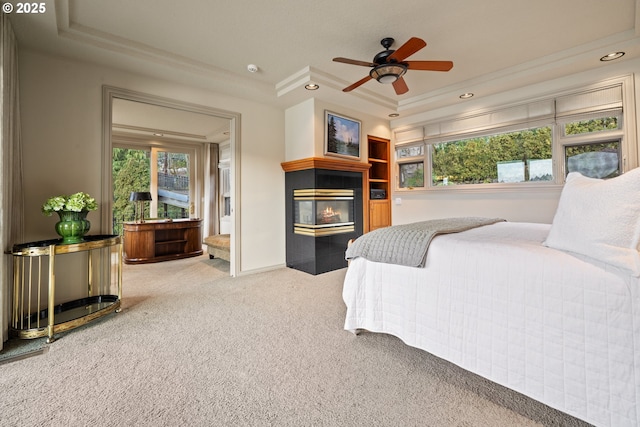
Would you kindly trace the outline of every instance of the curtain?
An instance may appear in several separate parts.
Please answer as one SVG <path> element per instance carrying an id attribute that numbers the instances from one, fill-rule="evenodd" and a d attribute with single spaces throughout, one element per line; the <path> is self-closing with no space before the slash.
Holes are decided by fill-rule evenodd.
<path id="1" fill-rule="evenodd" d="M 2 325 L 2 339 L 0 343 L 0 350 L 3 342 L 7 340 L 9 327 L 12 274 L 12 256 L 6 254 L 15 243 L 23 242 L 23 218 L 24 206 L 22 188 L 22 157 L 19 110 L 18 53 L 17 42 L 10 22 L 6 14 L 0 14 L 0 175 L 2 179 L 0 183 L 0 241 L 3 252 L 1 267 L 0 318 Z"/>
<path id="2" fill-rule="evenodd" d="M 205 197 L 205 209 L 204 216 L 205 220 L 203 226 L 203 238 L 212 235 L 219 234 L 219 177 L 218 165 L 219 159 L 219 146 L 215 143 L 211 143 L 208 150 L 206 150 L 205 161 L 206 166 L 205 171 L 205 191 L 208 197 Z"/>

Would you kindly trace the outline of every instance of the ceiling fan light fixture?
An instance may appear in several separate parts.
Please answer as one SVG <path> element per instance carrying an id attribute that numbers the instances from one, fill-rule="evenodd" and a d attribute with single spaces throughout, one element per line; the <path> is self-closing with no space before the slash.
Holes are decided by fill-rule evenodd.
<path id="1" fill-rule="evenodd" d="M 391 63 L 389 64 L 382 64 L 375 67 L 370 71 L 370 76 L 375 79 L 379 82 L 385 84 L 389 84 L 393 83 L 398 80 L 401 76 L 405 74 L 407 70 L 407 66 L 403 64 L 399 63 Z"/>

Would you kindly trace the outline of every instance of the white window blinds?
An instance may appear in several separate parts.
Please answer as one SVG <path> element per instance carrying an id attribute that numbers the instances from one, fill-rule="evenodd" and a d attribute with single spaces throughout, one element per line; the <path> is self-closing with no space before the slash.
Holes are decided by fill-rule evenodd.
<path id="1" fill-rule="evenodd" d="M 421 140 L 431 143 L 490 131 L 494 130 L 516 129 L 520 126 L 539 126 L 545 123 L 551 123 L 557 118 L 595 112 L 622 111 L 622 83 L 616 84 L 560 96 L 478 113 L 464 116 L 460 116 L 429 123 L 409 129 L 402 129 L 395 132 L 396 145 L 402 145 L 414 143 Z"/>
<path id="2" fill-rule="evenodd" d="M 622 84 L 617 84 L 612 86 L 574 94 L 558 97 L 556 100 L 556 117 L 563 117 L 573 115 L 600 111 L 617 110 L 622 110 Z"/>

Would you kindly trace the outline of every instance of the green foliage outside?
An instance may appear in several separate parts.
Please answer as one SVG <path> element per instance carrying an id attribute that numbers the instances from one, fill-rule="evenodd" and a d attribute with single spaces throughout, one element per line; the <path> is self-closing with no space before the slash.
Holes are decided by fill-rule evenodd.
<path id="1" fill-rule="evenodd" d="M 135 208 L 133 203 L 129 201 L 131 191 L 149 191 L 150 185 L 150 154 L 148 151 L 128 149 L 113 148 L 112 170 L 114 197 L 113 210 L 112 214 L 113 222 L 114 234 L 122 234 L 122 221 L 130 221 L 134 219 L 135 212 Z M 147 203 L 145 215 L 149 216 Z"/>
<path id="2" fill-rule="evenodd" d="M 595 119 L 569 123 L 565 127 L 565 135 L 574 135 L 592 132 L 596 132 L 606 130 L 614 130 L 618 128 L 618 117 L 609 117 L 605 118 Z"/>
<path id="3" fill-rule="evenodd" d="M 171 153 L 163 151 L 158 152 L 158 172 L 176 176 L 179 175 L 179 169 L 186 169 L 188 166 L 188 156 L 182 153 Z"/>
<path id="4" fill-rule="evenodd" d="M 424 187 L 424 166 L 422 162 L 416 163 L 405 163 L 400 166 L 400 188 L 417 188 Z"/>
<path id="5" fill-rule="evenodd" d="M 503 162 L 522 161 L 525 166 L 525 181 L 530 181 L 529 175 L 528 162 L 532 160 L 552 159 L 552 127 L 548 126 L 539 128 L 436 144 L 432 145 L 432 179 L 434 185 L 471 184 L 494 183 L 498 182 L 498 164 Z M 619 128 L 616 116 L 598 119 L 587 120 L 570 123 L 565 126 L 565 135 L 573 135 Z M 617 150 L 619 142 L 613 142 L 604 145 L 584 144 L 573 146 L 567 149 L 567 156 L 571 156 L 600 149 Z M 416 170 L 415 182 L 421 182 L 420 171 Z M 535 178 L 541 180 L 553 180 L 551 175 Z M 412 186 L 405 183 L 406 187 Z"/>
<path id="6" fill-rule="evenodd" d="M 161 218 L 173 218 L 171 219 L 187 218 L 189 217 L 189 213 L 187 209 L 176 206 L 171 205 L 162 203 L 160 203 L 158 207 L 158 217 Z"/>
<path id="7" fill-rule="evenodd" d="M 442 183 L 446 177 L 449 184 L 473 184 L 498 182 L 498 163 L 519 160 L 523 161 L 526 165 L 528 160 L 551 159 L 551 126 L 491 136 L 487 136 L 433 145 L 433 183 Z M 529 180 L 527 175 L 524 180 Z"/>

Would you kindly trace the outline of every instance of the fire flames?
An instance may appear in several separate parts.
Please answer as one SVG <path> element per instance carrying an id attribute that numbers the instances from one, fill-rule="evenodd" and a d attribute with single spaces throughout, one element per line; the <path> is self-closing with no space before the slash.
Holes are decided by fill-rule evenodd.
<path id="1" fill-rule="evenodd" d="M 320 223 L 333 223 L 340 222 L 340 212 L 338 211 L 334 211 L 333 207 L 329 205 L 323 210 L 321 212 L 319 220 Z"/>

